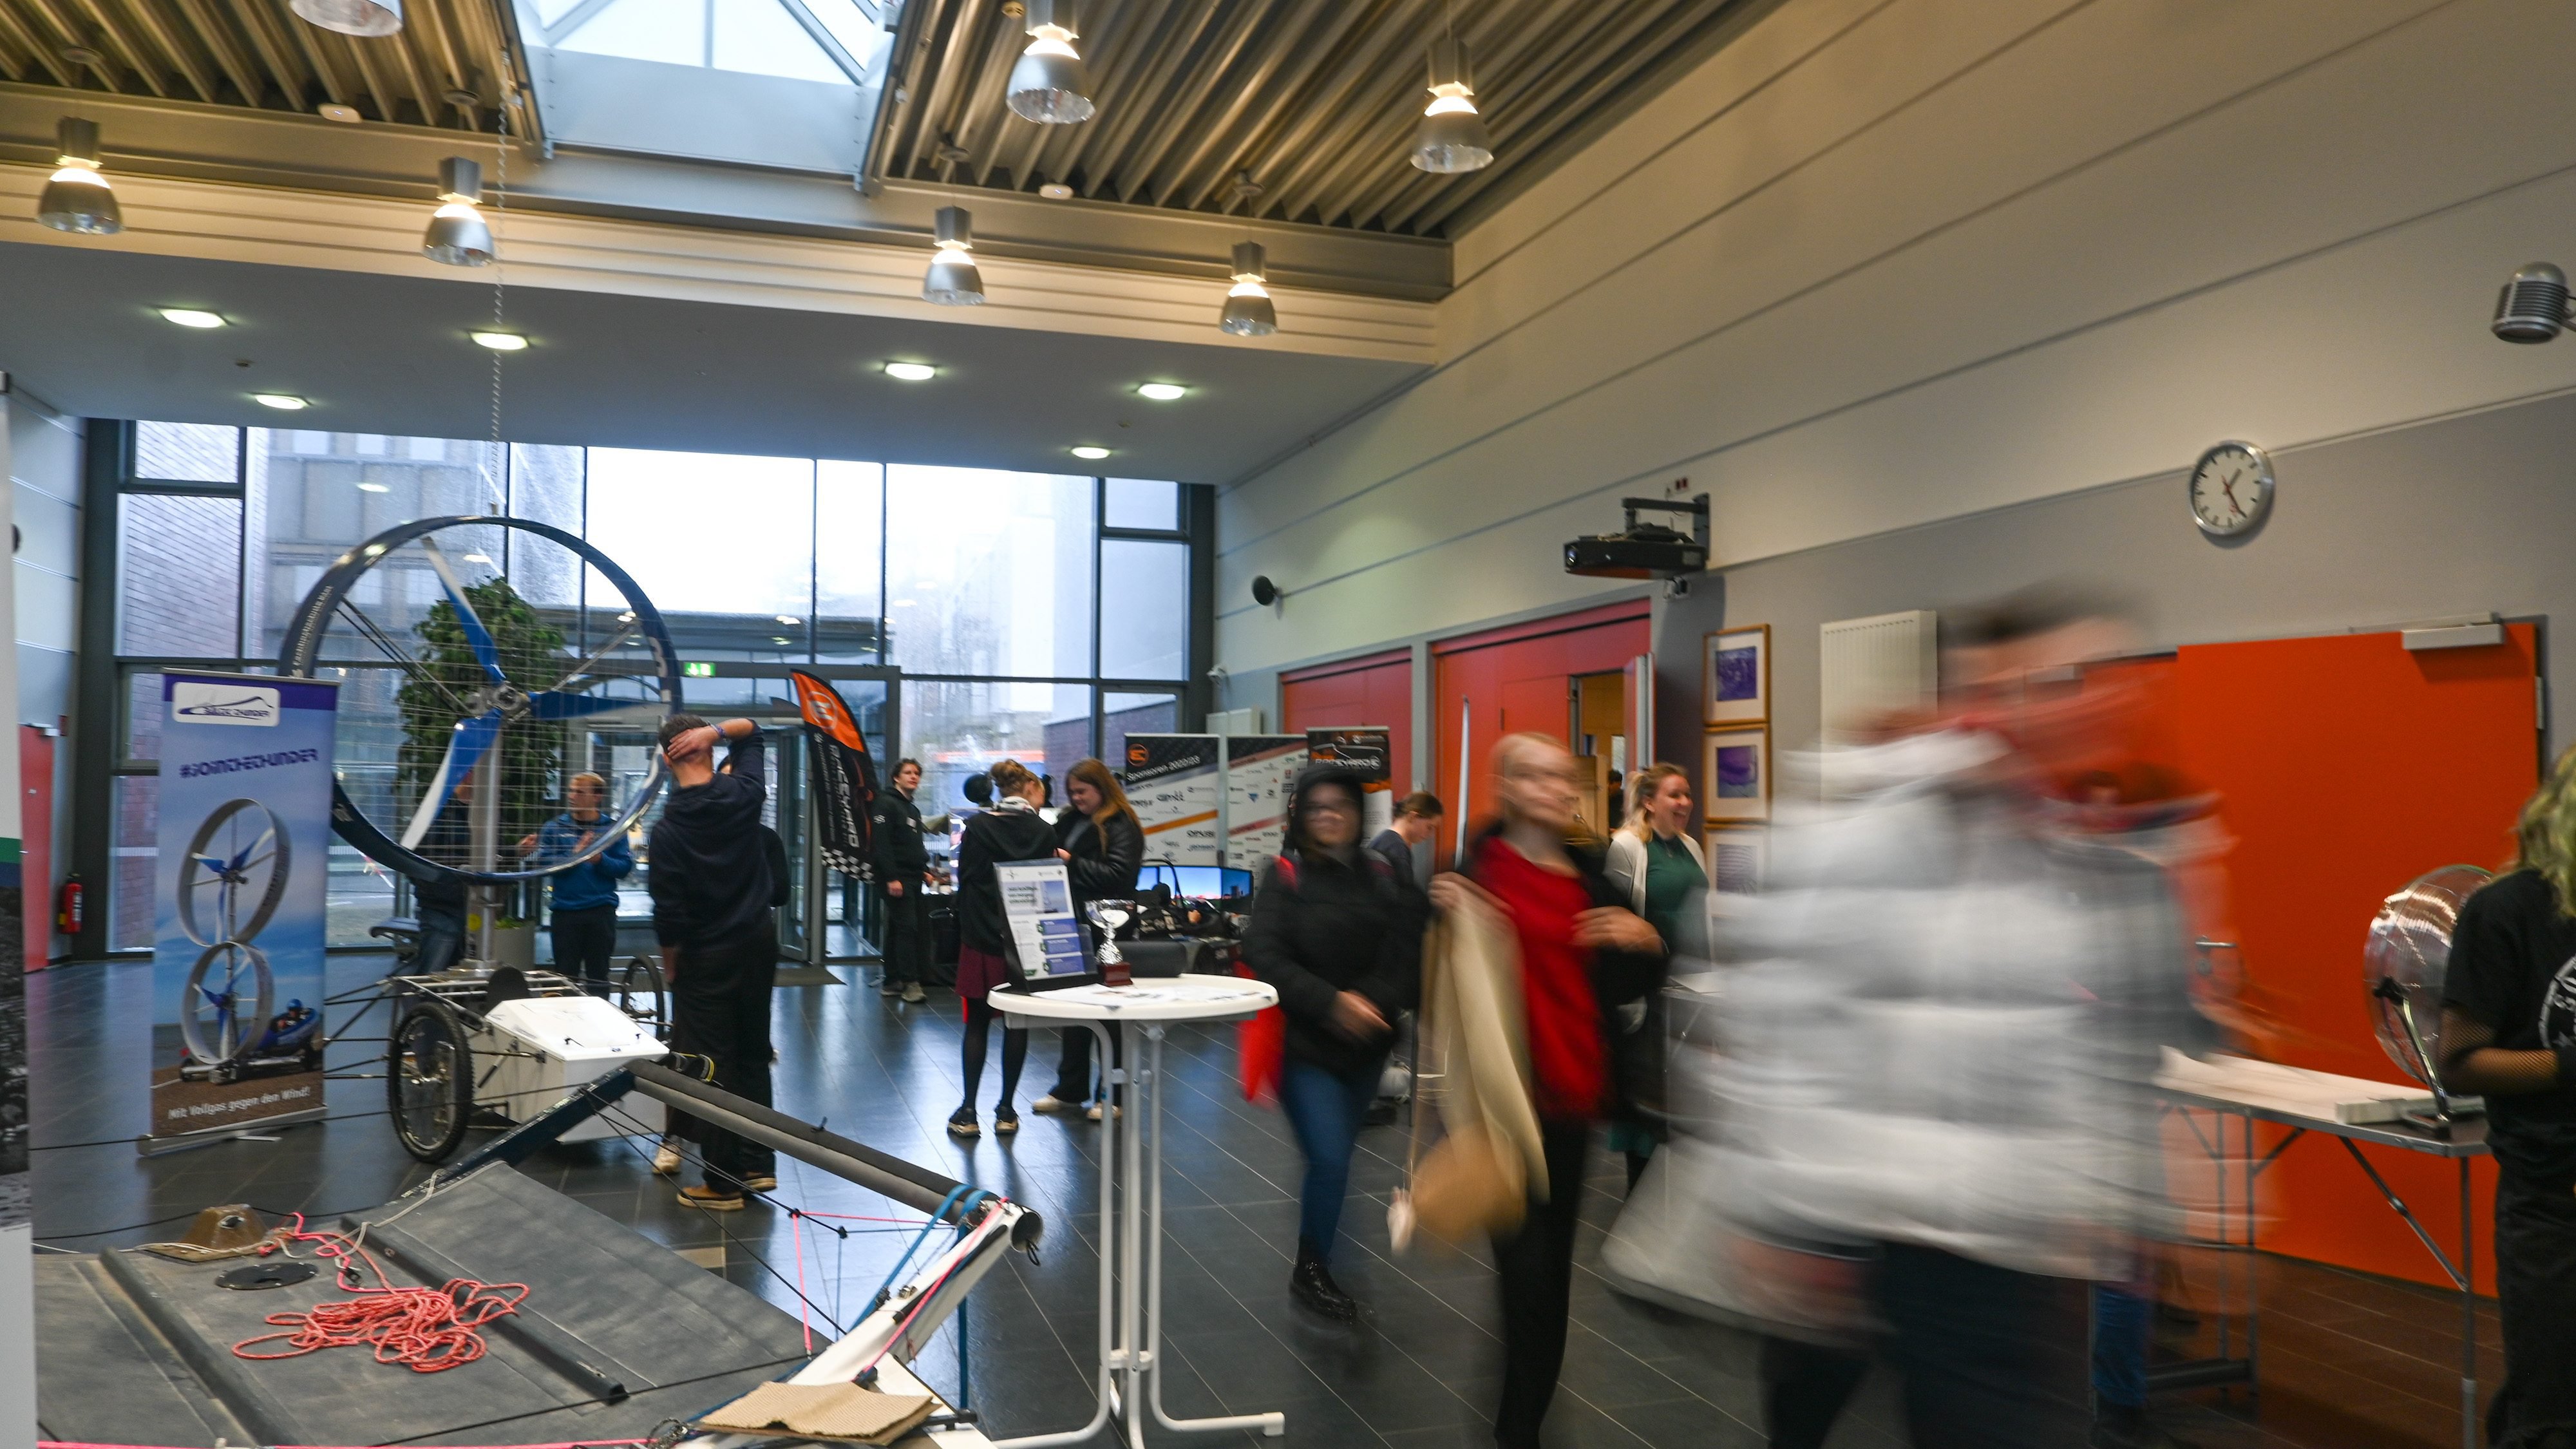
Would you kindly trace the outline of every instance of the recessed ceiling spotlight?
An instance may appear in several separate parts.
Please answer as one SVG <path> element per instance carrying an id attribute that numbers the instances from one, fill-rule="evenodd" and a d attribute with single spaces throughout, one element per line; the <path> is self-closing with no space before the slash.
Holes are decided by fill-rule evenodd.
<path id="1" fill-rule="evenodd" d="M 361 113 L 353 106 L 337 103 L 326 103 L 318 107 L 318 113 L 322 118 L 335 122 L 346 124 L 357 124 L 363 120 Z"/>
<path id="2" fill-rule="evenodd" d="M 1075 193 L 1070 185 L 1060 182 L 1049 182 L 1041 185 L 1037 191 L 1040 196 L 1047 199 L 1058 200 L 1070 199 Z"/>
<path id="3" fill-rule="evenodd" d="M 373 482 L 359 482 L 356 486 L 359 491 L 380 494 L 389 492 L 389 485 Z"/>
<path id="4" fill-rule="evenodd" d="M 1111 449 L 1093 445 L 1081 445 L 1069 449 L 1074 457 L 1089 461 L 1095 461 L 1107 458 L 1111 455 Z"/>
<path id="5" fill-rule="evenodd" d="M 523 335 L 501 331 L 479 330 L 469 334 L 476 344 L 494 351 L 509 352 L 524 350 L 529 346 L 528 339 Z"/>
<path id="6" fill-rule="evenodd" d="M 1136 390 L 1142 396 L 1155 401 L 1173 401 L 1184 397 L 1188 391 L 1187 386 L 1165 382 L 1148 382 L 1138 386 Z"/>
<path id="7" fill-rule="evenodd" d="M 158 311 L 164 319 L 176 325 L 194 329 L 215 329 L 227 325 L 226 319 L 214 312 L 196 309 L 180 308 L 163 308 Z"/>
<path id="8" fill-rule="evenodd" d="M 305 398 L 294 395 L 278 393 L 254 393 L 253 400 L 267 407 L 283 411 L 299 411 L 307 408 L 309 404 Z"/>
<path id="9" fill-rule="evenodd" d="M 914 362 L 890 362 L 884 365 L 883 372 L 896 379 L 911 382 L 931 381 L 937 374 L 937 368 L 930 364 Z"/>
<path id="10" fill-rule="evenodd" d="M 790 638 L 783 636 L 773 636 L 773 643 L 780 645 L 787 645 L 793 643 Z"/>

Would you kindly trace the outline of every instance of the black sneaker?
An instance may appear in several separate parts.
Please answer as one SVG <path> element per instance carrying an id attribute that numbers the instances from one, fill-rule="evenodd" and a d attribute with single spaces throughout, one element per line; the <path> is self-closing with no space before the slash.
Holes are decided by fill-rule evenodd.
<path id="1" fill-rule="evenodd" d="M 1019 1116 L 1012 1107 L 1006 1105 L 996 1108 L 993 1129 L 997 1135 L 1010 1135 L 1019 1130 L 1020 1122 Z"/>
<path id="2" fill-rule="evenodd" d="M 969 1106 L 961 1106 L 948 1120 L 947 1129 L 952 1135 L 970 1139 L 981 1135 L 975 1111 Z"/>
<path id="3" fill-rule="evenodd" d="M 1340 1289 L 1321 1259 L 1309 1257 L 1301 1260 L 1292 1272 L 1290 1291 L 1292 1302 L 1299 1308 L 1330 1324 L 1343 1327 L 1355 1324 L 1359 1316 L 1359 1304 Z"/>

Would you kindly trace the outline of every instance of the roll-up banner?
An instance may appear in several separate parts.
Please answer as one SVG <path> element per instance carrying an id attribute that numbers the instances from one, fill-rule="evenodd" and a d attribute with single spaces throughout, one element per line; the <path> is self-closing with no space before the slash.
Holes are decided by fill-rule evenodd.
<path id="1" fill-rule="evenodd" d="M 791 669 L 789 676 L 812 749 L 818 849 L 826 865 L 846 875 L 863 880 L 872 878 L 869 826 L 877 786 L 875 771 L 854 717 L 835 686 L 817 676 Z"/>
<path id="2" fill-rule="evenodd" d="M 1362 726 L 1312 729 L 1307 732 L 1309 756 L 1313 761 L 1334 761 L 1355 770 L 1365 783 L 1361 840 L 1370 840 L 1391 827 L 1395 797 L 1392 790 L 1391 760 L 1392 728 Z"/>
<path id="3" fill-rule="evenodd" d="M 1258 872 L 1284 848 L 1287 803 L 1297 775 L 1308 761 L 1307 736 L 1236 735 L 1226 738 L 1227 828 L 1226 865 Z"/>
<path id="4" fill-rule="evenodd" d="M 1138 734 L 1127 735 L 1122 779 L 1144 833 L 1146 861 L 1186 866 L 1221 865 L 1221 788 L 1219 738 L 1208 734 Z"/>
<path id="5" fill-rule="evenodd" d="M 150 1083 L 150 1129 L 138 1145 L 147 1153 L 251 1127 L 272 1127 L 323 1116 L 324 963 L 336 686 L 333 682 L 171 669 L 162 672 L 154 972 L 166 995 L 156 1007 Z"/>

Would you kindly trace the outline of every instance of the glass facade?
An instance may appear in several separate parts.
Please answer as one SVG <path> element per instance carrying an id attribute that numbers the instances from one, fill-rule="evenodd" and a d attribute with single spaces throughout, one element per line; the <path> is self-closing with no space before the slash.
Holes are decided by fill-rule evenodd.
<path id="1" fill-rule="evenodd" d="M 619 564 L 663 614 L 681 658 L 692 711 L 782 715 L 789 666 L 818 667 L 836 679 L 876 749 L 924 761 L 926 812 L 954 806 L 964 779 L 1009 756 L 1057 778 L 1086 754 L 1116 759 L 1128 732 L 1178 728 L 1193 632 L 1186 491 L 1178 484 L 847 461 L 488 443 L 295 429 L 242 429 L 144 422 L 134 426 L 133 464 L 119 500 L 118 651 L 126 711 L 111 798 L 117 866 L 109 905 L 114 948 L 148 948 L 160 666 L 181 663 L 261 672 L 272 667 L 291 615 L 331 563 L 354 545 L 401 522 L 459 514 L 507 514 L 579 535 Z M 442 530 L 441 546 L 473 576 L 503 575 L 541 613 L 583 638 L 619 591 L 560 544 L 517 528 Z M 338 772 L 356 798 L 392 797 L 395 740 L 358 722 L 394 718 L 397 676 L 380 653 L 347 652 Z M 330 866 L 333 943 L 356 944 L 399 903 L 394 878 L 337 841 Z M 353 602 L 390 636 L 407 640 L 442 594 L 426 566 L 371 570 Z M 606 773 L 621 800 L 646 773 L 650 741 L 599 735 L 578 763 Z M 639 872 L 628 906 L 646 908 Z"/>

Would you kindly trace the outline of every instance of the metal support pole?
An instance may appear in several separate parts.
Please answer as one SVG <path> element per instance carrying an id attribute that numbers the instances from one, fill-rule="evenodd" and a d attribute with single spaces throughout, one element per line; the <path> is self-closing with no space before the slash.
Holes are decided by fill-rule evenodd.
<path id="1" fill-rule="evenodd" d="M 2462 1449 L 2478 1449 L 2477 1331 L 2474 1284 L 2472 1179 L 2470 1158 L 2458 1158 L 2460 1214 L 2460 1284 L 2462 1304 L 2462 1338 L 2461 1423 Z"/>
<path id="2" fill-rule="evenodd" d="M 1162 1269 L 1162 1184 L 1160 1170 L 1162 1057 L 1166 1030 L 1161 1025 L 1149 1025 L 1145 1030 L 1150 1043 L 1144 1098 L 1150 1098 L 1151 1123 L 1148 1153 L 1152 1178 L 1146 1297 L 1148 1306 L 1147 1350 L 1151 1376 L 1150 1404 L 1155 1421 L 1168 1430 L 1195 1432 L 1259 1429 L 1265 1436 L 1276 1437 L 1285 1433 L 1285 1414 L 1277 1411 L 1244 1415 L 1175 1420 L 1164 1407 L 1161 1394 L 1163 1364 L 1159 1338 L 1163 1286 Z M 1140 1111 L 1147 1103 L 1139 1099 Z"/>
<path id="3" fill-rule="evenodd" d="M 499 730 L 473 770 L 474 796 L 468 808 L 472 869 L 483 872 L 497 871 L 501 786 L 501 761 L 507 734 L 506 725 Z M 497 945 L 497 920 L 503 892 L 501 887 L 478 883 L 470 888 L 469 900 L 476 910 L 475 960 L 487 967 L 495 962 Z"/>
<path id="4" fill-rule="evenodd" d="M 1121 1121 L 1116 1111 L 1104 1111 L 1101 1136 L 1100 1221 L 1096 1371 L 1097 1401 L 1093 1416 L 1082 1428 L 992 1441 L 994 1449 L 1037 1449 L 1089 1441 L 1107 1426 L 1119 1401 L 1115 1380 L 1114 1313 L 1114 1276 L 1119 1220 L 1116 1192 Z M 1096 1048 L 1104 1060 L 1111 1059 L 1111 1038 L 1105 1024 L 1095 1021 L 1084 1024 L 1096 1038 Z"/>
<path id="5" fill-rule="evenodd" d="M 1145 1401 L 1143 1336 L 1141 1330 L 1141 1280 L 1143 1153 L 1143 1136 L 1139 1119 L 1125 1119 L 1122 1134 L 1125 1160 L 1124 1211 L 1120 1220 L 1120 1280 L 1119 1291 L 1121 1355 L 1126 1376 L 1123 1420 L 1130 1449 L 1143 1449 L 1141 1406 Z M 1132 1025 L 1123 1019 L 1116 1026 L 1124 1068 L 1112 1073 L 1112 1078 L 1134 1084 L 1140 1059 Z M 1119 1100 L 1141 1107 L 1139 1092 L 1132 1087 L 1124 1093 L 1113 1090 L 1104 1122 L 1120 1120 Z"/>

